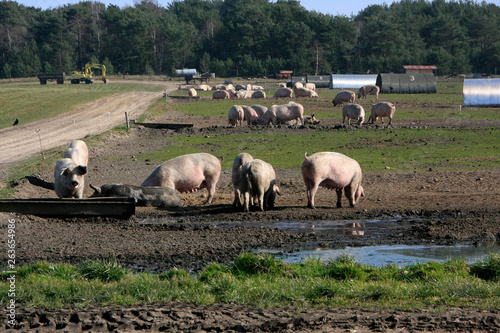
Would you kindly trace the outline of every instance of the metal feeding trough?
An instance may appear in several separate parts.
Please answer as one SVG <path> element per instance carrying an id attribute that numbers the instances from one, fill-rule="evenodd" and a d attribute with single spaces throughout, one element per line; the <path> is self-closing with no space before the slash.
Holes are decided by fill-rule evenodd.
<path id="1" fill-rule="evenodd" d="M 39 199 L 4 199 L 0 200 L 0 211 L 5 212 L 11 212 L 41 216 L 52 217 L 80 217 L 101 216 L 123 218 L 128 218 L 135 214 L 135 210 L 136 202 L 134 198 L 100 198 L 78 199 L 61 199 L 41 198 Z"/>
<path id="2" fill-rule="evenodd" d="M 175 129 L 173 130 L 178 129 L 192 127 L 195 125 L 193 124 L 186 124 L 166 123 L 140 123 L 133 121 L 134 124 L 150 128 L 156 128 Z"/>

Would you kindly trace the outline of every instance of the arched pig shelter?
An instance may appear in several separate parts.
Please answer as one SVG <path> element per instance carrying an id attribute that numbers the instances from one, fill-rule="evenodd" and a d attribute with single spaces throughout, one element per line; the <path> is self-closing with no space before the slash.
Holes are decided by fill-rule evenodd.
<path id="1" fill-rule="evenodd" d="M 411 94 L 416 93 L 437 93 L 436 77 L 431 73 L 398 74 L 390 74 L 380 74 L 377 76 L 376 85 L 379 86 L 381 93 L 407 93 Z"/>
<path id="2" fill-rule="evenodd" d="M 464 84 L 463 91 L 464 101 L 463 106 L 500 106 L 500 79 L 465 79 Z"/>

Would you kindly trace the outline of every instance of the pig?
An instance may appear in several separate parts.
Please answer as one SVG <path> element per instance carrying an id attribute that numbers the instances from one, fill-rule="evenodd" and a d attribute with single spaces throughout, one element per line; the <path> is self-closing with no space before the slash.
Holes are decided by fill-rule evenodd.
<path id="1" fill-rule="evenodd" d="M 234 127 L 238 126 L 237 125 L 241 126 L 243 121 L 245 118 L 244 111 L 241 105 L 233 105 L 230 110 L 228 114 L 228 126 L 230 125 Z"/>
<path id="2" fill-rule="evenodd" d="M 294 83 L 293 87 L 294 89 L 297 88 L 302 88 L 305 86 L 302 84 L 303 83 L 298 81 Z"/>
<path id="3" fill-rule="evenodd" d="M 337 193 L 337 207 L 342 207 L 341 203 L 342 191 L 344 191 L 346 196 L 349 201 L 350 207 L 354 207 L 361 196 L 364 196 L 364 191 L 361 185 L 362 177 L 361 169 L 357 161 L 340 153 L 332 152 L 319 152 L 308 157 L 305 152 L 305 159 L 302 166 L 302 174 L 306 188 L 308 204 L 308 208 L 315 208 L 315 195 L 320 185 L 329 189 L 335 189 Z"/>
<path id="4" fill-rule="evenodd" d="M 320 120 L 316 119 L 314 114 L 311 114 L 311 116 L 306 116 L 304 120 L 305 125 L 306 124 L 309 124 L 316 125 L 320 123 Z"/>
<path id="5" fill-rule="evenodd" d="M 358 125 L 361 126 L 363 122 L 365 117 L 365 113 L 364 109 L 361 105 L 357 104 L 350 103 L 345 105 L 342 107 L 343 122 L 342 122 L 344 125 L 346 117 L 348 120 L 348 124 L 350 127 L 350 120 L 353 119 L 357 120 Z"/>
<path id="6" fill-rule="evenodd" d="M 311 82 L 307 82 L 304 86 L 304 87 L 314 91 L 316 90 L 316 86 L 315 84 Z"/>
<path id="7" fill-rule="evenodd" d="M 370 123 L 370 120 L 373 125 L 379 116 L 381 119 L 382 123 L 384 123 L 383 118 L 388 116 L 389 120 L 388 126 L 389 125 L 391 125 L 392 119 L 394 115 L 396 109 L 394 104 L 386 102 L 381 102 L 372 106 L 371 110 L 371 114 L 368 120 Z"/>
<path id="8" fill-rule="evenodd" d="M 243 207 L 242 186 L 242 179 L 241 181 L 243 167 L 249 162 L 253 160 L 253 156 L 247 153 L 239 153 L 236 157 L 233 163 L 232 172 L 232 181 L 234 189 L 234 196 L 233 207 Z"/>
<path id="9" fill-rule="evenodd" d="M 363 98 L 367 99 L 367 95 L 375 95 L 377 101 L 380 90 L 380 88 L 376 85 L 365 85 L 360 88 L 357 93 L 357 97 L 358 99 Z"/>
<path id="10" fill-rule="evenodd" d="M 338 105 L 341 106 L 345 103 L 354 103 L 355 99 L 355 93 L 349 90 L 343 90 L 336 94 L 336 95 L 332 101 L 332 103 L 334 107 Z"/>
<path id="11" fill-rule="evenodd" d="M 272 97 L 277 99 L 280 98 L 291 98 L 293 94 L 293 90 L 289 88 L 285 87 L 283 87 L 276 90 L 274 96 Z"/>
<path id="12" fill-rule="evenodd" d="M 200 84 L 196 89 L 202 91 L 210 91 L 211 89 L 212 88 L 208 85 L 204 84 Z"/>
<path id="13" fill-rule="evenodd" d="M 266 94 L 265 91 L 261 90 L 256 90 L 255 92 L 254 90 L 251 96 L 251 98 L 266 98 Z"/>
<path id="14" fill-rule="evenodd" d="M 256 197 L 258 206 L 261 211 L 265 209 L 274 207 L 274 205 L 276 194 L 281 195 L 279 188 L 276 184 L 275 176 L 275 172 L 272 166 L 268 163 L 259 159 L 253 159 L 243 166 L 241 178 L 241 188 L 244 198 L 244 211 L 248 213 L 249 209 L 250 198 Z"/>
<path id="15" fill-rule="evenodd" d="M 158 166 L 144 181 L 140 186 L 143 187 L 152 187 L 154 186 L 169 187 L 177 190 L 181 193 L 188 192 L 195 192 L 203 188 L 207 188 L 208 193 L 208 197 L 205 204 L 211 204 L 216 190 L 216 186 L 220 176 L 221 170 L 221 164 L 218 158 L 208 153 L 195 153 L 191 154 L 182 155 L 167 161 Z"/>
<path id="16" fill-rule="evenodd" d="M 197 93 L 195 89 L 193 88 L 189 88 L 188 91 L 188 96 L 191 97 L 196 97 L 197 95 Z"/>
<path id="17" fill-rule="evenodd" d="M 241 99 L 246 98 L 246 90 L 239 90 L 234 93 L 236 94 L 234 94 L 236 99 Z"/>
<path id="18" fill-rule="evenodd" d="M 300 121 L 303 126 L 304 122 L 304 118 L 303 117 L 304 109 L 302 105 L 294 102 L 289 102 L 288 104 L 280 105 L 274 105 L 269 108 L 259 120 L 263 125 L 271 124 L 275 126 L 279 120 L 279 122 L 285 122 L 293 120 L 297 120 L 297 124 Z"/>
<path id="19" fill-rule="evenodd" d="M 306 97 L 315 98 L 319 97 L 316 91 L 303 87 L 294 87 L 293 90 L 296 97 L 297 98 L 302 97 Z"/>
<path id="20" fill-rule="evenodd" d="M 182 206 L 181 197 L 177 194 L 176 190 L 168 187 L 141 187 L 132 185 L 120 184 L 111 184 L 103 185 L 100 187 L 94 186 L 90 183 L 90 187 L 95 191 L 90 197 L 122 197 L 135 198 L 137 201 L 137 206 L 149 206 L 167 208 L 178 208 Z"/>
<path id="21" fill-rule="evenodd" d="M 259 117 L 260 118 L 268 109 L 267 107 L 257 104 L 253 104 L 255 105 L 251 105 L 251 106 L 257 113 Z"/>
<path id="22" fill-rule="evenodd" d="M 229 99 L 230 97 L 229 93 L 225 90 L 217 90 L 213 92 L 213 99 Z"/>
<path id="23" fill-rule="evenodd" d="M 59 198 L 82 198 L 84 189 L 84 177 L 87 173 L 88 155 L 88 148 L 84 141 L 76 140 L 71 142 L 63 158 L 57 161 L 54 172 L 54 188 L 56 193 Z"/>
<path id="24" fill-rule="evenodd" d="M 257 123 L 260 117 L 254 108 L 250 106 L 243 105 L 241 106 L 244 112 L 244 118 L 247 122 L 247 126 L 258 124 Z"/>
<path id="25" fill-rule="evenodd" d="M 231 99 L 235 98 L 236 94 L 236 90 L 232 89 L 228 89 L 227 91 L 229 95 L 230 100 Z"/>

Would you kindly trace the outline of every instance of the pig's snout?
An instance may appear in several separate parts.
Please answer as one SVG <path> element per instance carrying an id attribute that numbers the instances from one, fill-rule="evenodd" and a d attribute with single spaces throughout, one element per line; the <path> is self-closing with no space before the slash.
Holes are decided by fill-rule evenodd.
<path id="1" fill-rule="evenodd" d="M 79 184 L 79 182 L 77 181 L 72 181 L 71 184 L 73 187 L 77 187 Z"/>

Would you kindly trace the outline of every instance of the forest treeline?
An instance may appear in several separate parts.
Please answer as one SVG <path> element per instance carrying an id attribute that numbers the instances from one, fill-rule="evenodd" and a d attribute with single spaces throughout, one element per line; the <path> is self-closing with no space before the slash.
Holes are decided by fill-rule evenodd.
<path id="1" fill-rule="evenodd" d="M 0 78 L 32 77 L 41 72 L 63 71 L 69 73 L 89 62 L 105 64 L 110 74 L 125 74 L 173 75 L 176 69 L 193 68 L 201 72 L 213 72 L 219 77 L 242 76 L 272 76 L 282 70 L 293 70 L 296 76 L 305 73 L 372 73 L 403 72 L 403 65 L 437 65 L 439 75 L 470 73 L 496 74 L 500 67 L 500 7 L 492 3 L 464 0 L 447 2 L 443 0 L 405 0 L 389 5 L 371 5 L 352 17 L 329 15 L 307 10 L 297 0 L 177 0 L 163 7 L 155 0 L 142 0 L 129 7 L 107 6 L 97 1 L 87 1 L 45 10 L 21 5 L 14 1 L 1 0 L 0 5 Z"/>

